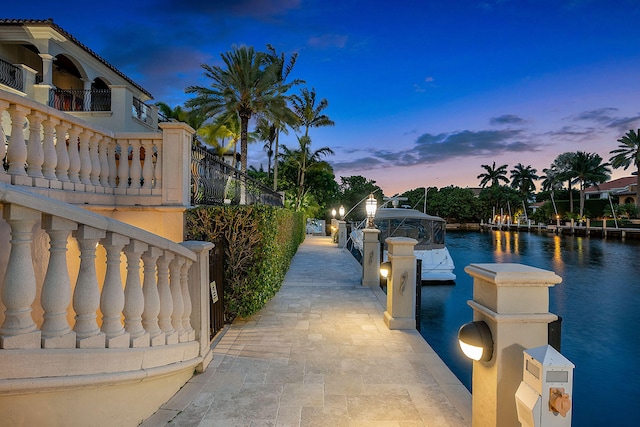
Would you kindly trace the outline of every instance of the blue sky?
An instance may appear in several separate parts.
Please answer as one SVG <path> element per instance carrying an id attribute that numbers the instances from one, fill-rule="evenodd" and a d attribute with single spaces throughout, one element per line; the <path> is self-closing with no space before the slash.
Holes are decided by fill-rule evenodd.
<path id="1" fill-rule="evenodd" d="M 361 175 L 376 181 L 387 195 L 422 186 L 477 186 L 482 164 L 531 165 L 541 173 L 559 153 L 578 150 L 599 153 L 606 161 L 626 130 L 640 127 L 640 106 L 637 101 L 640 82 L 640 2 L 633 0 L 490 0 L 392 1 L 370 0 L 250 0 L 228 1 L 114 0 L 99 5 L 76 0 L 56 2 L 32 0 L 2 5 L 1 18 L 51 19 L 152 93 L 155 99 L 174 106 L 186 102 L 185 86 L 206 85 L 200 64 L 220 64 L 220 54 L 237 45 L 250 45 L 260 50 L 269 42 L 280 52 L 300 54 L 292 76 L 303 80 L 330 104 L 325 111 L 336 123 L 335 127 L 311 130 L 312 148 L 331 147 L 336 153 L 328 158 L 337 176 Z M 249 164 L 268 165 L 261 143 L 249 147 Z M 297 144 L 293 132 L 282 141 L 291 148 Z M 613 177 L 628 176 L 631 171 L 617 170 Z"/>

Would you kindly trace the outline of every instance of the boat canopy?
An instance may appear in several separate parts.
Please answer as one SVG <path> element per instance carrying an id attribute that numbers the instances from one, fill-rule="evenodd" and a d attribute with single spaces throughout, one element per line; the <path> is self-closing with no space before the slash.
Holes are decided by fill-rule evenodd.
<path id="1" fill-rule="evenodd" d="M 446 227 L 445 220 L 439 217 L 428 215 L 413 209 L 393 208 L 381 208 L 377 210 L 374 220 L 375 225 L 381 231 L 380 240 L 385 243 L 385 250 L 387 237 L 408 237 L 417 240 L 416 250 L 440 249 L 445 247 L 445 233 Z"/>

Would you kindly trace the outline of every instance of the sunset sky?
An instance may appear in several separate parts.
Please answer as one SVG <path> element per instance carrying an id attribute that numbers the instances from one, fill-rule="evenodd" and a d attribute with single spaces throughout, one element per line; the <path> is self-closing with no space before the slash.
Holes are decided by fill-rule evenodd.
<path id="1" fill-rule="evenodd" d="M 270 43 L 280 52 L 300 54 L 292 76 L 303 80 L 330 104 L 325 112 L 335 123 L 335 127 L 311 130 L 312 148 L 331 147 L 336 155 L 325 158 L 333 165 L 336 176 L 362 175 L 377 182 L 387 195 L 422 186 L 478 186 L 482 164 L 507 164 L 510 170 L 518 162 L 535 167 L 540 174 L 561 152 L 581 150 L 600 154 L 607 161 L 621 136 L 630 129 L 640 127 L 640 25 L 640 2 L 633 0 L 446 0 L 436 1 L 278 0 L 198 1 L 145 0 L 92 3 L 75 0 L 60 2 L 32 0 L 2 4 L 0 18 L 51 19 L 152 93 L 155 99 L 176 107 L 189 99 L 183 88 L 192 85 L 206 85 L 200 64 L 221 64 L 220 55 L 236 45 L 250 45 L 261 51 Z M 249 164 L 267 166 L 266 155 L 260 142 L 249 149 Z M 290 148 L 298 144 L 292 132 L 281 141 Z M 632 170 L 617 170 L 612 177 L 629 176 Z"/>

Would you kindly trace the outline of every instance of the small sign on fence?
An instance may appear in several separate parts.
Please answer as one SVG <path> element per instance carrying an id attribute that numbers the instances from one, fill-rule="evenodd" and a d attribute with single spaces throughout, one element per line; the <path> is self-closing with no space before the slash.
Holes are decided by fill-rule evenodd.
<path id="1" fill-rule="evenodd" d="M 211 296 L 212 296 L 212 300 L 215 304 L 219 300 L 217 291 L 216 282 L 214 281 L 213 280 L 210 284 Z"/>

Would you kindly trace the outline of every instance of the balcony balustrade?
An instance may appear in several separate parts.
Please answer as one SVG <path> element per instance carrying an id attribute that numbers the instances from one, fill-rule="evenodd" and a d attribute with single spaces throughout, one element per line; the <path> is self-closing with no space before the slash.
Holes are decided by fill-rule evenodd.
<path id="1" fill-rule="evenodd" d="M 0 59 L 0 83 L 19 91 L 23 91 L 24 86 L 23 77 L 23 73 L 21 69 L 10 63 Z"/>
<path id="2" fill-rule="evenodd" d="M 61 111 L 80 112 L 103 111 L 111 111 L 111 89 L 93 89 L 89 90 L 75 89 L 50 89 L 49 106 Z"/>

